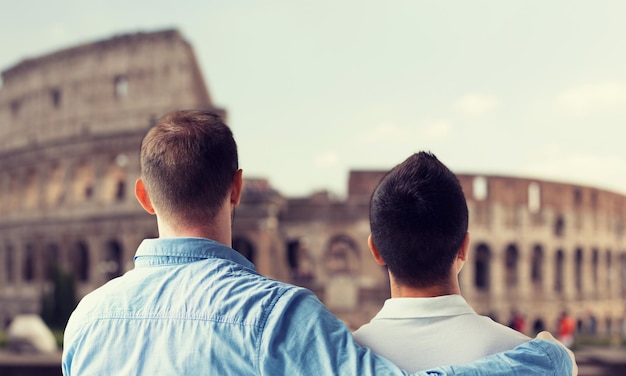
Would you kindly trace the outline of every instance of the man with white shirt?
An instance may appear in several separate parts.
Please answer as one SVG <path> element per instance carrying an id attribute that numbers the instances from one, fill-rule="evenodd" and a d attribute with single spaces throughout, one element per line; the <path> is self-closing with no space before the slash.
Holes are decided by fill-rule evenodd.
<path id="1" fill-rule="evenodd" d="M 461 295 L 457 277 L 468 256 L 469 241 L 467 204 L 460 184 L 456 176 L 431 153 L 421 152 L 411 156 L 393 169 L 383 178 L 372 195 L 370 206 L 370 219 L 371 233 L 368 243 L 376 262 L 387 266 L 390 278 L 391 296 L 373 319 L 353 334 L 357 342 L 388 358 L 406 370 L 413 372 L 444 364 L 464 364 L 488 355 L 511 349 L 530 340 L 527 336 L 475 313 Z"/>

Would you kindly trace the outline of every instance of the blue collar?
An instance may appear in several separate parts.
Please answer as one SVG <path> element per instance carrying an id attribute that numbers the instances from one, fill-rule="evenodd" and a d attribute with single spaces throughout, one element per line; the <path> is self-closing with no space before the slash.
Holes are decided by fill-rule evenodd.
<path id="1" fill-rule="evenodd" d="M 134 259 L 135 267 L 141 267 L 159 265 L 169 265 L 185 263 L 197 261 L 205 259 L 223 259 L 240 264 L 245 267 L 250 269 L 255 270 L 254 265 L 242 255 L 233 249 L 223 244 L 210 239 L 185 237 L 186 238 L 168 238 L 144 239 L 138 248 Z"/>

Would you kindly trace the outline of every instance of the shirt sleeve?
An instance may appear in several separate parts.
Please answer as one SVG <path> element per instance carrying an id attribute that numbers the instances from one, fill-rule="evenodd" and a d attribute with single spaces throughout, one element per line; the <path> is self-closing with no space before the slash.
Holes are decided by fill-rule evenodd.
<path id="1" fill-rule="evenodd" d="M 409 375 L 388 360 L 356 344 L 348 328 L 325 308 L 312 292 L 305 289 L 289 289 L 277 299 L 267 317 L 257 347 L 257 357 L 258 371 L 260 375 L 294 374 L 313 375 Z M 417 373 L 415 375 L 524 375 L 532 374 L 555 375 L 570 375 L 572 371 L 571 361 L 566 351 L 557 344 L 543 340 L 534 340 L 521 345 L 510 351 L 493 355 L 464 366 L 448 366 Z"/>
<path id="2" fill-rule="evenodd" d="M 539 339 L 534 339 L 511 350 L 486 357 L 466 365 L 458 366 L 448 366 L 426 371 L 427 375 L 492 375 L 496 376 L 515 375 L 527 375 L 531 374 L 560 376 L 573 374 L 573 363 L 565 348 L 555 342 Z"/>

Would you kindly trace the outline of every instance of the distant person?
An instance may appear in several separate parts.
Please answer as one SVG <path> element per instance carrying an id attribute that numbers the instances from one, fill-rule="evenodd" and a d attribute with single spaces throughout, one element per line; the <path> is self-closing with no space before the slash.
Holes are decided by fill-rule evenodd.
<path id="1" fill-rule="evenodd" d="M 524 333 L 526 324 L 525 320 L 522 314 L 520 314 L 517 310 L 513 310 L 511 314 L 511 318 L 508 325 L 511 328 L 521 333 Z"/>
<path id="2" fill-rule="evenodd" d="M 545 330 L 545 325 L 542 319 L 537 319 L 534 323 L 533 327 L 533 331 L 535 335 Z"/>
<path id="3" fill-rule="evenodd" d="M 487 317 L 478 315 L 461 296 L 458 275 L 469 256 L 468 210 L 462 187 L 454 174 L 431 153 L 421 152 L 413 155 L 387 173 L 373 193 L 370 205 L 370 218 L 371 234 L 368 241 L 373 256 L 378 264 L 387 266 L 390 282 L 391 296 L 377 315 L 353 334 L 357 342 L 388 358 L 403 368 L 414 372 L 445 364 L 464 364 L 486 356 L 510 349 L 527 342 L 530 338 Z"/>
<path id="4" fill-rule="evenodd" d="M 576 323 L 574 319 L 566 312 L 568 311 L 563 311 L 560 317 L 559 322 L 558 338 L 566 347 L 571 348 L 574 342 L 574 333 L 576 329 Z"/>
<path id="5" fill-rule="evenodd" d="M 258 274 L 252 264 L 231 247 L 233 214 L 242 194 L 242 171 L 238 168 L 237 147 L 230 130 L 217 115 L 200 111 L 176 111 L 165 116 L 148 132 L 141 144 L 141 177 L 136 181 L 135 191 L 140 204 L 149 213 L 155 215 L 160 238 L 143 240 L 136 253 L 134 269 L 111 281 L 84 297 L 70 318 L 64 334 L 62 369 L 65 375 L 363 375 L 399 375 L 404 373 L 389 361 L 356 344 L 346 326 L 326 309 L 311 291 L 264 277 Z M 514 375 L 525 375 L 531 369 L 547 374 L 568 374 L 576 370 L 567 350 L 554 342 L 536 340 L 507 353 L 481 360 L 469 366 L 439 368 L 437 375 L 457 374 Z M 420 359 L 428 354 L 417 354 Z"/>

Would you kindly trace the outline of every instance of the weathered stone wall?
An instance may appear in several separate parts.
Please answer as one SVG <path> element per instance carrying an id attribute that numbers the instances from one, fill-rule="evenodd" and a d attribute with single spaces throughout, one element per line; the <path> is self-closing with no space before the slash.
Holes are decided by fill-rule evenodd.
<path id="1" fill-rule="evenodd" d="M 0 266 L 0 325 L 5 324 L 18 313 L 38 313 L 41 291 L 50 288 L 51 268 L 57 265 L 75 273 L 80 296 L 132 267 L 132 256 L 143 238 L 157 236 L 155 219 L 144 212 L 134 198 L 134 183 L 139 174 L 139 149 L 141 138 L 158 117 L 174 109 L 187 108 L 213 109 L 223 115 L 224 111 L 213 107 L 191 47 L 175 29 L 158 32 L 124 35 L 71 48 L 21 62 L 2 73 L 3 83 L 0 92 Z"/>
<path id="2" fill-rule="evenodd" d="M 597 320 L 597 333 L 617 333 L 621 330 L 626 298 L 626 244 L 623 237 L 626 196 L 590 187 L 523 178 L 467 174 L 458 174 L 467 199 L 470 215 L 471 250 L 469 262 L 461 273 L 462 292 L 478 312 L 492 316 L 505 324 L 516 310 L 524 315 L 527 323 L 526 332 L 532 335 L 534 326 L 541 324 L 554 332 L 560 313 L 566 310 L 579 320 L 584 331 L 592 314 Z M 371 318 L 387 296 L 387 277 L 369 255 L 367 237 L 369 233 L 367 207 L 372 191 L 384 175 L 385 171 L 352 171 L 349 180 L 349 196 L 345 202 L 324 201 L 318 196 L 307 199 L 289 200 L 287 214 L 281 224 L 287 239 L 300 239 L 305 246 L 313 276 L 302 284 L 313 288 L 325 300 L 327 291 L 333 290 L 333 270 L 327 267 L 333 239 L 343 236 L 352 239 L 358 258 L 345 258 L 356 265 L 345 272 L 350 275 L 356 288 L 345 288 L 338 307 L 329 306 L 352 327 L 357 327 Z"/>

